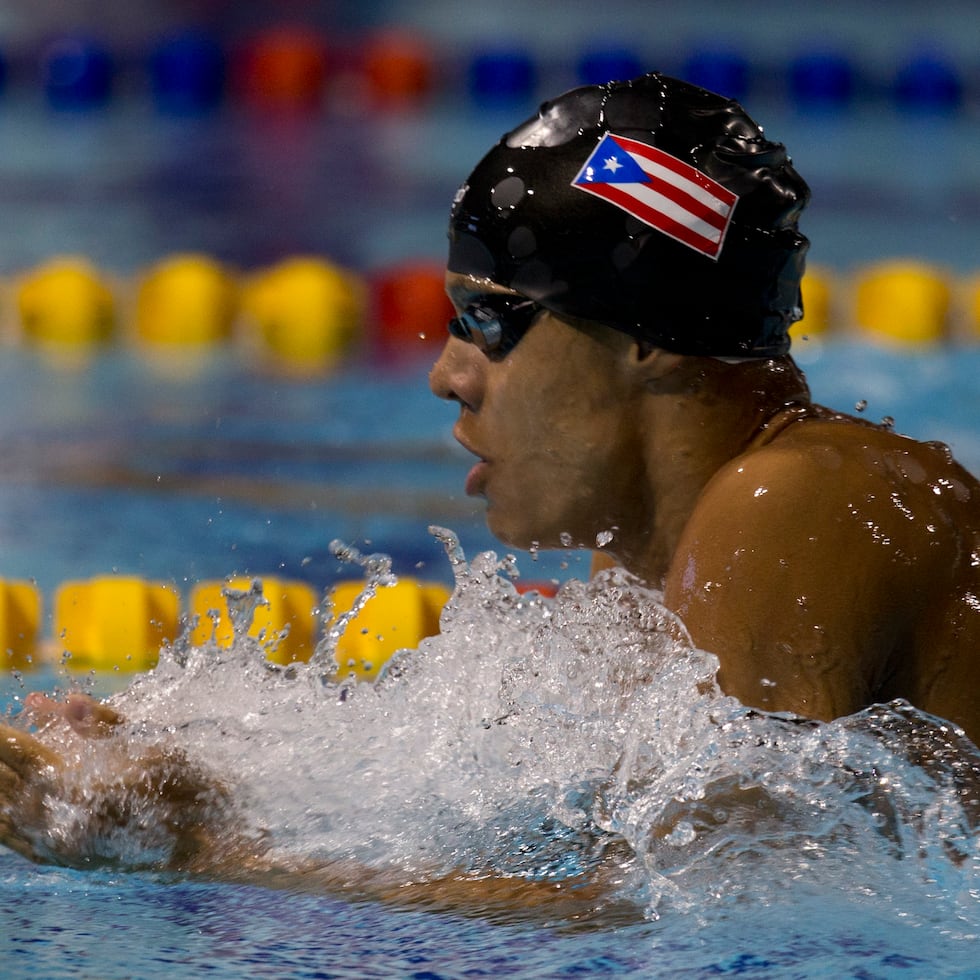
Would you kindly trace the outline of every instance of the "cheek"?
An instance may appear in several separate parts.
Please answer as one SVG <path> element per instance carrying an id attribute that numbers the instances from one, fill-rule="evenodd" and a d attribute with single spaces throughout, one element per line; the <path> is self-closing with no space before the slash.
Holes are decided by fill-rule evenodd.
<path id="1" fill-rule="evenodd" d="M 522 384 L 519 391 L 508 396 L 506 407 L 511 411 L 498 415 L 499 433 L 508 442 L 509 456 L 512 461 L 549 475 L 552 480 L 565 480 L 577 484 L 594 479 L 594 472 L 606 459 L 616 455 L 623 410 L 622 405 L 607 394 L 591 396 L 573 372 L 565 372 L 545 385 Z"/>
<path id="2" fill-rule="evenodd" d="M 527 547 L 533 540 L 545 547 L 560 546 L 563 531 L 577 541 L 591 541 L 597 532 L 609 522 L 611 482 L 620 476 L 612 470 L 608 443 L 588 437 L 586 420 L 570 420 L 569 424 L 540 430 L 508 457 L 506 464 L 497 470 L 488 500 L 488 523 L 495 534 L 514 546 Z"/>

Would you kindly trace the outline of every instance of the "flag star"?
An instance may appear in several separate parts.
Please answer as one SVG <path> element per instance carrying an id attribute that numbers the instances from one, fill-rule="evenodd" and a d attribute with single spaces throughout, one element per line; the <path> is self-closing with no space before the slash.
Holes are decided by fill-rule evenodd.
<path id="1" fill-rule="evenodd" d="M 615 156 L 607 158 L 604 162 L 603 169 L 610 171 L 614 174 L 624 166 Z"/>

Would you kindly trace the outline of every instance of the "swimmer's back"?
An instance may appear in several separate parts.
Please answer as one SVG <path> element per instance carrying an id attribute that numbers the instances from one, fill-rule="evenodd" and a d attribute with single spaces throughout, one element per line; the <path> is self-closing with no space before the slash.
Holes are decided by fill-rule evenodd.
<path id="1" fill-rule="evenodd" d="M 896 434 L 884 428 L 829 414 L 786 428 L 781 437 L 809 454 L 822 453 L 826 461 L 839 451 L 843 486 L 848 488 L 846 511 L 872 552 L 877 551 L 900 573 L 889 579 L 900 592 L 895 596 L 897 613 L 912 612 L 907 633 L 897 636 L 890 654 L 881 662 L 870 700 L 877 701 L 905 698 L 921 709 L 967 726 L 974 739 L 980 738 L 980 483 L 954 460 L 947 446 L 940 443 L 923 443 Z"/>
<path id="2" fill-rule="evenodd" d="M 855 711 L 867 704 L 904 697 L 918 708 L 961 724 L 976 743 L 980 734 L 980 485 L 941 444 L 920 442 L 816 407 L 779 416 L 749 449 L 721 471 L 707 487 L 678 548 L 677 566 L 665 589 L 700 645 L 719 654 L 721 687 L 747 704 L 827 719 Z M 698 568 L 702 581 L 684 595 L 684 563 Z"/>

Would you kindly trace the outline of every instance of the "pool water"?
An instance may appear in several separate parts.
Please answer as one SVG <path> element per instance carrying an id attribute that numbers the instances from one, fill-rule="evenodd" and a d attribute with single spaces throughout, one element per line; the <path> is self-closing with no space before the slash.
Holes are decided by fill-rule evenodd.
<path id="1" fill-rule="evenodd" d="M 0 707 L 15 713 L 26 691 L 73 684 L 118 699 L 133 723 L 133 745 L 164 728 L 194 757 L 232 781 L 246 821 L 269 831 L 276 849 L 316 861 L 349 856 L 369 867 L 482 868 L 535 877 L 574 876 L 621 848 L 620 906 L 581 922 L 558 909 L 451 912 L 339 897 L 337 893 L 208 882 L 176 876 L 38 867 L 0 849 L 0 973 L 13 978 L 612 976 L 883 977 L 980 976 L 980 841 L 968 815 L 977 793 L 957 775 L 976 758 L 953 734 L 900 706 L 815 729 L 752 717 L 704 684 L 712 662 L 688 651 L 671 621 L 635 583 L 614 583 L 615 597 L 655 611 L 623 624 L 603 598 L 572 583 L 555 603 L 517 599 L 497 570 L 479 504 L 461 493 L 469 461 L 449 436 L 453 412 L 426 391 L 425 367 L 354 362 L 331 377 L 302 381 L 262 373 L 227 352 L 174 365 L 125 347 L 100 353 L 84 366 L 55 365 L 31 351 L 8 345 L 0 359 L 0 575 L 35 580 L 48 601 L 59 582 L 116 571 L 171 582 L 184 592 L 196 581 L 240 574 L 306 579 L 320 590 L 355 571 L 329 549 L 333 539 L 390 555 L 395 573 L 466 585 L 445 614 L 443 634 L 402 660 L 381 687 L 340 695 L 300 669 L 291 679 L 268 672 L 253 645 L 166 655 L 155 674 L 66 677 L 52 667 L 0 678 Z M 0 238 L 0 271 L 8 275 L 62 252 L 76 252 L 123 277 L 170 252 L 194 248 L 247 270 L 290 254 L 318 252 L 364 272 L 409 256 L 442 256 L 447 205 L 464 173 L 516 115 L 461 112 L 455 97 L 425 113 L 381 119 L 333 118 L 315 126 L 261 122 L 230 113 L 206 119 L 148 120 L 146 105 L 119 103 L 91 116 L 51 117 L 14 92 L 0 107 L 0 199 L 10 233 Z M 878 258 L 913 254 L 968 276 L 978 268 L 974 117 L 910 119 L 874 106 L 820 119 L 754 100 L 750 107 L 789 148 L 815 191 L 807 226 L 814 260 L 843 274 Z M 952 345 L 909 352 L 856 339 L 842 323 L 844 337 L 798 347 L 818 402 L 894 421 L 899 432 L 947 442 L 967 468 L 980 472 L 980 347 Z M 698 810 L 699 796 L 727 779 L 767 794 L 784 819 L 762 827 L 738 804 Z M 589 559 L 577 553 L 517 557 L 525 579 L 584 580 Z M 471 564 L 453 564 L 430 524 L 456 531 Z M 909 739 L 928 746 L 937 762 L 924 768 L 902 754 Z M 141 841 L 109 838 L 96 844 L 131 856 Z M 673 794 L 687 795 L 689 811 L 672 809 Z M 674 821 L 664 844 L 650 831 Z"/>
<path id="2" fill-rule="evenodd" d="M 483 524 L 482 505 L 461 493 L 470 459 L 450 437 L 454 411 L 428 393 L 425 364 L 386 371 L 371 364 L 356 365 L 335 376 L 303 382 L 265 377 L 232 357 L 203 360 L 193 371 L 167 372 L 133 351 L 105 352 L 82 370 L 58 370 L 30 351 L 8 350 L 0 362 L 0 486 L 0 533 L 4 577 L 34 579 L 46 594 L 63 581 L 113 572 L 166 580 L 178 585 L 232 575 L 275 575 L 309 581 L 320 589 L 348 572 L 328 552 L 332 538 L 381 549 L 393 557 L 395 572 L 448 582 L 450 577 L 439 547 L 424 531 L 430 523 L 454 528 L 470 553 L 496 546 Z M 897 430 L 917 438 L 945 440 L 968 469 L 980 470 L 980 394 L 975 383 L 980 349 L 963 346 L 910 351 L 839 340 L 798 344 L 798 357 L 806 369 L 816 400 L 849 412 L 862 402 L 866 419 L 895 418 Z M 584 555 L 542 554 L 521 564 L 526 578 L 562 578 L 583 567 Z"/>
<path id="3" fill-rule="evenodd" d="M 107 980 L 138 977 L 397 978 L 520 977 L 709 977 L 713 976 L 837 978 L 843 976 L 886 978 L 976 976 L 972 942 L 924 935 L 917 927 L 901 928 L 845 901 L 812 898 L 789 908 L 736 910 L 702 927 L 670 921 L 637 924 L 612 931 L 494 924 L 477 919 L 349 904 L 329 897 L 288 894 L 251 887 L 160 881 L 141 876 L 118 877 L 47 870 L 25 875 L 5 857 L 0 864 L 3 900 L 3 951 L 6 976 L 91 977 Z"/>
<path id="4" fill-rule="evenodd" d="M 321 587 L 357 571 L 331 554 L 330 539 L 393 554 L 396 571 L 446 581 L 459 571 L 425 527 L 442 523 L 456 529 L 477 570 L 436 637 L 375 698 L 358 693 L 342 702 L 316 683 L 273 684 L 244 645 L 178 665 L 168 660 L 136 682 L 120 674 L 73 680 L 121 699 L 128 717 L 184 730 L 193 755 L 234 778 L 255 822 L 271 829 L 282 851 L 320 860 L 340 855 L 373 865 L 483 865 L 522 874 L 572 874 L 606 835 L 631 841 L 623 891 L 634 912 L 582 923 L 554 911 L 457 915 L 314 894 L 152 875 L 37 868 L 8 852 L 0 852 L 0 943 L 9 976 L 415 976 L 512 975 L 970 976 L 980 929 L 979 841 L 943 788 L 947 776 L 909 766 L 886 733 L 924 729 L 938 751 L 947 741 L 922 719 L 891 716 L 813 733 L 756 727 L 723 699 L 706 710 L 696 677 L 666 669 L 618 727 L 610 719 L 623 709 L 587 695 L 595 648 L 616 684 L 675 638 L 665 620 L 634 636 L 594 598 L 568 600 L 587 613 L 572 626 L 553 609 L 521 606 L 477 553 L 491 546 L 478 509 L 459 492 L 468 462 L 447 436 L 453 412 L 426 392 L 424 366 L 381 377 L 360 367 L 320 382 L 277 384 L 226 362 L 213 364 L 192 380 L 155 375 L 141 359 L 115 353 L 70 376 L 24 354 L 5 387 L 3 534 L 7 567 L 48 587 L 61 578 L 118 569 L 177 583 L 233 573 L 305 575 Z M 875 417 L 893 416 L 900 431 L 944 438 L 974 470 L 980 462 L 977 348 L 909 352 L 836 341 L 800 349 L 818 399 Z M 664 795 L 708 774 L 760 781 L 787 809 L 760 849 L 740 820 L 649 851 L 644 830 L 664 818 Z M 596 788 L 628 750 L 659 745 L 656 769 L 668 775 L 625 797 Z M 899 774 L 897 797 L 873 812 L 848 802 L 864 794 L 861 782 L 838 784 L 841 771 Z M 553 554 L 517 559 L 525 577 L 584 578 L 585 556 Z M 66 683 L 50 669 L 2 684 L 12 709 L 27 690 Z M 401 505 L 370 499 L 397 486 Z M 521 720 L 489 728 L 484 720 L 510 714 Z M 379 402 L 404 406 L 404 412 L 378 414 Z M 721 710 L 729 727 L 703 729 Z M 651 739 L 624 743 L 624 727 Z M 746 757 L 746 736 L 766 749 Z"/>

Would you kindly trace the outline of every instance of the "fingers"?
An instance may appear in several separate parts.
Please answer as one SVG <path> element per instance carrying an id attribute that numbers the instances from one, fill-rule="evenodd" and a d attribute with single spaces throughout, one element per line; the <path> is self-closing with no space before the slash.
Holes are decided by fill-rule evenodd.
<path id="1" fill-rule="evenodd" d="M 31 692 L 25 698 L 21 715 L 38 728 L 43 727 L 63 717 L 64 709 L 63 703 L 47 695 L 37 692 Z"/>
<path id="2" fill-rule="evenodd" d="M 29 779 L 45 769 L 57 769 L 62 767 L 62 758 L 28 733 L 0 724 L 0 765 L 4 765 L 22 779 Z"/>
<path id="3" fill-rule="evenodd" d="M 28 845 L 24 842 L 8 809 L 8 804 L 15 803 L 23 793 L 23 780 L 11 769 L 6 765 L 0 762 L 0 843 L 23 856 L 30 857 L 32 852 Z"/>
<path id="4" fill-rule="evenodd" d="M 40 725 L 59 719 L 65 720 L 76 733 L 85 737 L 104 737 L 110 734 L 114 728 L 122 722 L 122 716 L 112 708 L 86 695 L 77 693 L 69 694 L 63 702 L 34 691 L 25 698 L 24 711 L 35 724 Z"/>
<path id="5" fill-rule="evenodd" d="M 0 843 L 27 859 L 36 861 L 38 857 L 23 827 L 23 806 L 27 805 L 29 811 L 32 804 L 33 794 L 31 783 L 46 768 L 60 766 L 60 758 L 29 735 L 5 725 L 0 725 Z"/>
<path id="6" fill-rule="evenodd" d="M 112 729 L 121 723 L 122 717 L 112 708 L 85 695 L 79 694 L 69 694 L 65 701 L 63 715 L 70 725 L 78 734 L 89 737 L 104 737 L 111 733 Z"/>

